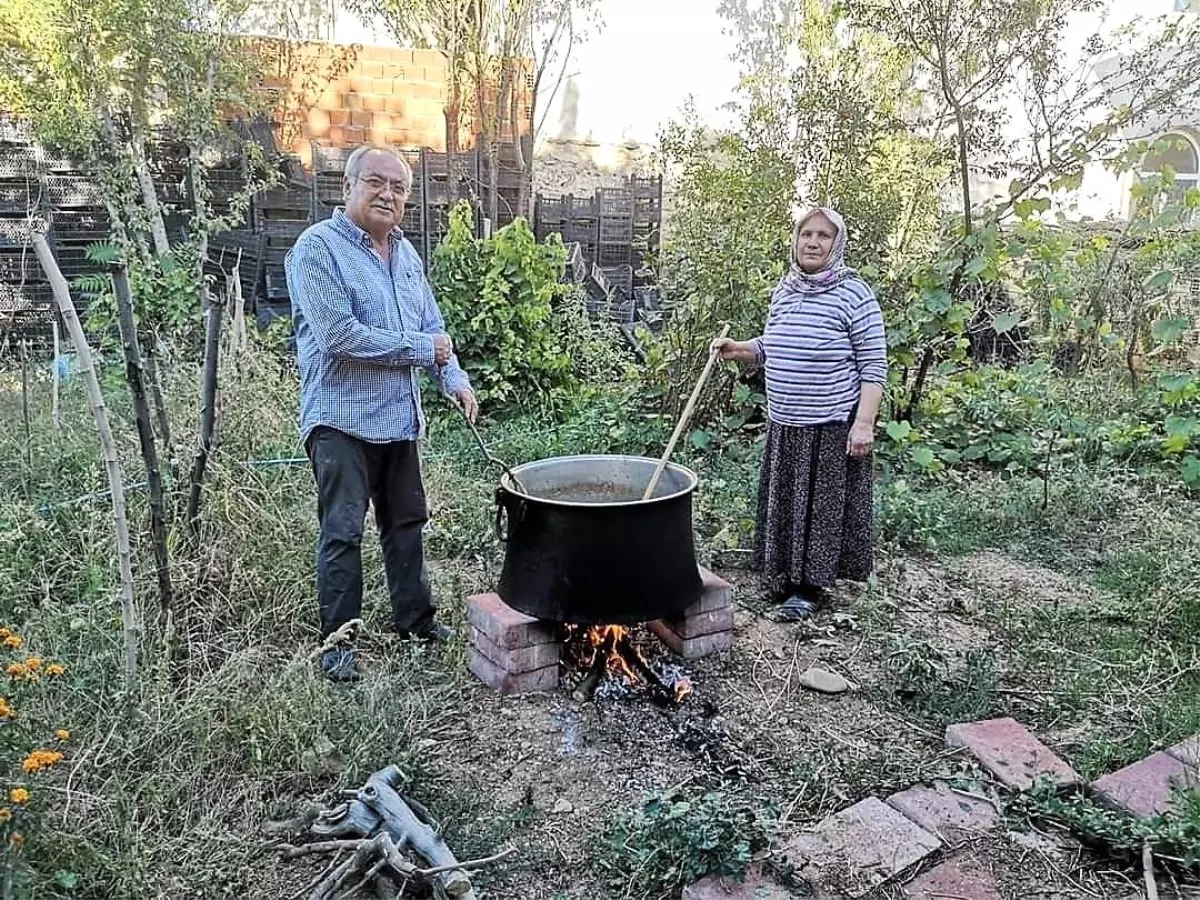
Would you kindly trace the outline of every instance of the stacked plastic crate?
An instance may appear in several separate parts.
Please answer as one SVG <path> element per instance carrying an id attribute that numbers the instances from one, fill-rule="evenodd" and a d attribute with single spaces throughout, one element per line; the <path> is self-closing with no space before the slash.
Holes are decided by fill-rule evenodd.
<path id="1" fill-rule="evenodd" d="M 418 247 L 428 268 L 432 260 L 432 253 L 449 229 L 449 215 L 454 194 L 451 184 L 450 159 L 447 153 L 428 150 L 421 151 L 420 162 L 425 220 L 424 233 L 424 248 Z M 480 155 L 476 150 L 458 154 L 457 170 L 460 181 L 458 196 L 464 198 L 482 195 L 482 167 Z"/>
<path id="2" fill-rule="evenodd" d="M 49 287 L 32 249 L 28 246 L 29 218 L 44 216 L 43 181 L 38 153 L 18 127 L 0 121 L 0 331 L 17 338 L 27 338 L 31 324 L 46 316 L 51 304 Z"/>

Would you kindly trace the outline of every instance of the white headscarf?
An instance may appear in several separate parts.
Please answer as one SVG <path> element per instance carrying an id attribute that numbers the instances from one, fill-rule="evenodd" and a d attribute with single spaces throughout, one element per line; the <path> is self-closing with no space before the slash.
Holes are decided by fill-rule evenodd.
<path id="1" fill-rule="evenodd" d="M 789 294 L 817 294 L 832 290 L 852 278 L 859 278 L 856 270 L 847 266 L 844 261 L 847 244 L 847 232 L 845 223 L 841 215 L 831 208 L 820 207 L 811 210 L 798 220 L 793 230 L 791 249 L 790 271 L 781 279 L 773 294 L 774 298 Z M 820 270 L 810 273 L 801 269 L 801 232 L 805 224 L 818 213 L 826 217 L 835 228 L 837 233 L 826 263 Z"/>

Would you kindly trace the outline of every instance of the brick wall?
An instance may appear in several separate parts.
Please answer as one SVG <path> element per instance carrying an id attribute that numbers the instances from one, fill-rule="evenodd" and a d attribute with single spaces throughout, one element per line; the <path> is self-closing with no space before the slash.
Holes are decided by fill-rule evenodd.
<path id="1" fill-rule="evenodd" d="M 440 53 L 430 50 L 314 43 L 289 47 L 287 62 L 280 65 L 290 73 L 270 86 L 287 90 L 295 100 L 276 127 L 281 149 L 297 154 L 308 167 L 311 163 L 311 140 L 339 146 L 353 146 L 364 142 L 385 143 L 401 148 L 445 150 L 446 59 Z M 470 117 L 466 116 L 459 144 L 465 148 L 473 145 Z"/>

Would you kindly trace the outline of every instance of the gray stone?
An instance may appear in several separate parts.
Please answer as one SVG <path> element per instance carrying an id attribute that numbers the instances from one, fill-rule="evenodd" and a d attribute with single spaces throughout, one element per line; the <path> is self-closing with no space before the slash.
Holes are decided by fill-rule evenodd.
<path id="1" fill-rule="evenodd" d="M 849 690 L 849 682 L 842 676 L 817 667 L 811 667 L 799 676 L 799 682 L 802 687 L 821 693 L 832 695 L 840 694 Z"/>

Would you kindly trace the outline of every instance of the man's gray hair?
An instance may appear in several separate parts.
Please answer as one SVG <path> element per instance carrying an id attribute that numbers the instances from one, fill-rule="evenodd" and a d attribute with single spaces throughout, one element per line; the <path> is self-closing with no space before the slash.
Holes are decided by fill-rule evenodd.
<path id="1" fill-rule="evenodd" d="M 388 154 L 400 162 L 407 191 L 411 191 L 413 180 L 413 174 L 409 163 L 401 153 L 392 147 L 372 144 L 362 144 L 355 148 L 347 159 L 344 172 L 346 179 L 352 181 L 358 178 L 361 174 L 365 158 L 370 154 L 376 152 Z"/>

